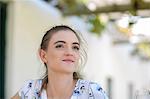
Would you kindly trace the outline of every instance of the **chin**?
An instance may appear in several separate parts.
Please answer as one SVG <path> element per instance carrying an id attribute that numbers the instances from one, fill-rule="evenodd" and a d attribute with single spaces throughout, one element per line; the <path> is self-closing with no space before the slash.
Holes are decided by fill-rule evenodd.
<path id="1" fill-rule="evenodd" d="M 63 68 L 62 72 L 63 71 L 65 73 L 73 73 L 75 70 L 75 68 Z"/>

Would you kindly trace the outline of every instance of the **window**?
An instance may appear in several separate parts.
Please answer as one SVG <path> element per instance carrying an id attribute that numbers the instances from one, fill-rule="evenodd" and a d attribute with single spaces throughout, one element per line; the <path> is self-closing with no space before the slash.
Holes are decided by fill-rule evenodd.
<path id="1" fill-rule="evenodd" d="M 112 99 L 112 80 L 109 76 L 109 78 L 107 78 L 107 91 L 109 98 L 110 99 Z"/>
<path id="2" fill-rule="evenodd" d="M 133 99 L 133 85 L 134 84 L 130 83 L 128 85 L 128 99 Z"/>

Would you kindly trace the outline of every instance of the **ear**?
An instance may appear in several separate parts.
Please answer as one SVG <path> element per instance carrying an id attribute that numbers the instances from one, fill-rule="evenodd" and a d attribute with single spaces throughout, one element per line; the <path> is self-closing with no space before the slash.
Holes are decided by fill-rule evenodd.
<path id="1" fill-rule="evenodd" d="M 45 50 L 41 49 L 39 51 L 39 55 L 41 59 L 44 63 L 45 63 L 49 62 L 47 60 L 47 54 Z"/>

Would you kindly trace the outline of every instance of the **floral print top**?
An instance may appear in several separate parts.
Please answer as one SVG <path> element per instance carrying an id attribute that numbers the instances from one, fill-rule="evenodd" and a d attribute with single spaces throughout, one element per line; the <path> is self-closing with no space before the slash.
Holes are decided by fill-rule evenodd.
<path id="1" fill-rule="evenodd" d="M 71 99 L 108 99 L 107 95 L 106 94 L 99 84 L 97 84 L 97 83 L 86 80 L 79 79 L 76 84 L 75 88 L 71 97 Z M 42 85 L 42 80 L 40 79 L 37 80 L 28 80 L 25 84 L 19 91 L 19 95 L 21 98 L 22 99 L 47 99 L 47 96 L 46 91 L 44 88 L 40 94 L 40 90 Z"/>

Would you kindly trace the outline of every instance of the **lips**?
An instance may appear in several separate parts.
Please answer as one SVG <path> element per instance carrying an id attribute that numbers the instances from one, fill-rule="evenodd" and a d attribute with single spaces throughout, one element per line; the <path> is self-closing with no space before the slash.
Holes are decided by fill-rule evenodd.
<path id="1" fill-rule="evenodd" d="M 75 61 L 71 59 L 65 59 L 62 61 L 69 63 L 73 63 Z"/>

